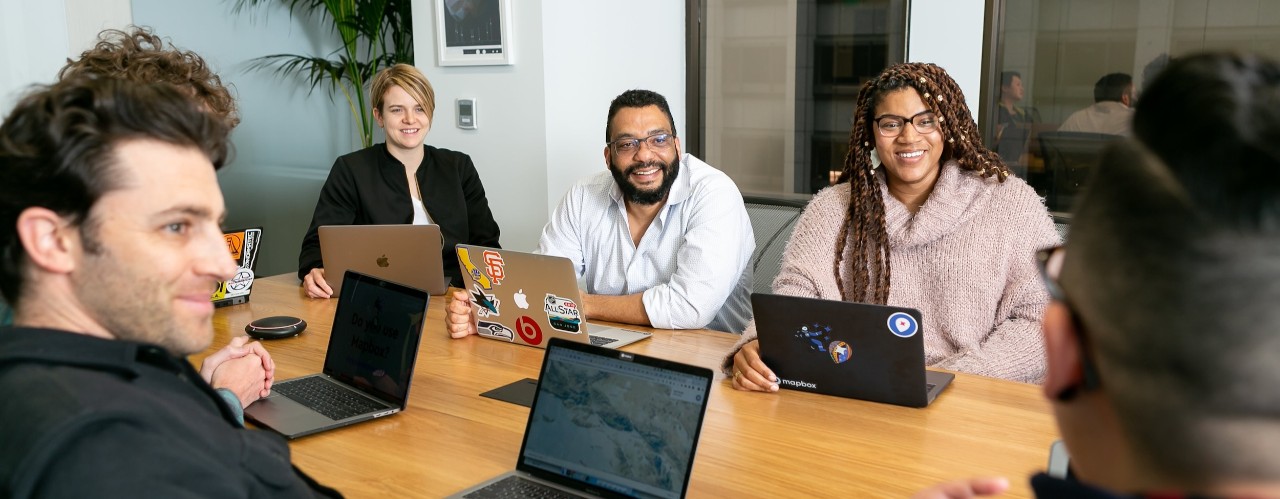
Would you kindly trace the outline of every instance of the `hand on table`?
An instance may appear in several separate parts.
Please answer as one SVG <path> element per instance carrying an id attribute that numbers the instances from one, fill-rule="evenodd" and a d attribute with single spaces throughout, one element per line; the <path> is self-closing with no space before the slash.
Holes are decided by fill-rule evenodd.
<path id="1" fill-rule="evenodd" d="M 325 272 L 323 268 L 313 268 L 304 277 L 302 283 L 304 289 L 309 297 L 316 298 L 330 298 L 333 294 L 333 290 L 327 282 L 325 278 Z"/>
<path id="2" fill-rule="evenodd" d="M 200 376 L 214 388 L 226 388 L 237 394 L 242 403 L 242 407 L 247 407 L 249 403 L 259 398 L 268 396 L 274 379 L 274 361 L 261 343 L 256 341 L 250 342 L 247 336 L 233 337 L 227 346 L 205 358 L 200 369 Z M 242 396 L 238 388 L 224 383 L 236 384 L 245 382 L 236 378 L 255 374 L 261 377 L 257 380 L 261 383 L 256 396 L 250 397 Z M 218 370 L 225 364 L 234 360 L 240 360 L 251 356 L 258 366 L 256 371 L 240 363 L 219 375 Z"/>
<path id="3" fill-rule="evenodd" d="M 733 357 L 733 388 L 740 390 L 774 392 L 779 390 L 778 378 L 763 362 L 759 354 L 759 345 L 758 340 L 752 340 L 744 345 Z"/>
<path id="4" fill-rule="evenodd" d="M 963 499 L 1001 494 L 1005 492 L 1009 486 L 1008 479 L 1001 477 L 980 477 L 943 483 L 921 491 L 913 495 L 913 499 Z"/>

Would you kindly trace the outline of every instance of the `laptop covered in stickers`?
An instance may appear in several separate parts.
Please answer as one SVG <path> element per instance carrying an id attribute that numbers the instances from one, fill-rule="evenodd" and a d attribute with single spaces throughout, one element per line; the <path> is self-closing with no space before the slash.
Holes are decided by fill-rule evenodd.
<path id="1" fill-rule="evenodd" d="M 751 296 L 762 360 L 778 375 L 780 387 L 790 389 L 911 407 L 926 407 L 954 380 L 955 374 L 926 370 L 921 315 L 916 309 L 880 305 L 758 293 Z"/>
<path id="2" fill-rule="evenodd" d="M 617 348 L 651 337 L 650 333 L 592 324 L 589 328 L 581 311 L 581 297 L 571 260 L 561 257 L 479 246 L 457 244 L 456 250 L 465 288 L 477 313 L 477 331 L 486 338 L 544 348 L 551 337 L 612 348 Z"/>
<path id="3" fill-rule="evenodd" d="M 247 303 L 249 300 L 253 282 L 256 276 L 256 256 L 260 249 L 262 237 L 262 226 L 244 229 L 224 231 L 224 239 L 231 256 L 237 265 L 237 270 L 231 279 L 218 282 L 211 296 L 211 300 L 216 308 Z"/>

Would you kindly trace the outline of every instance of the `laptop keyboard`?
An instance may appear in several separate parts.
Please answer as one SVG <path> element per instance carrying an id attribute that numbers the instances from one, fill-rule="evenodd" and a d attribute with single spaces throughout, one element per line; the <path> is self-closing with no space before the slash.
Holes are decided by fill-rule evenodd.
<path id="1" fill-rule="evenodd" d="M 339 420 L 373 411 L 385 407 L 321 377 L 314 376 L 278 384 L 273 386 L 272 390 L 322 414 L 334 420 Z"/>
<path id="2" fill-rule="evenodd" d="M 610 344 L 615 342 L 619 340 L 613 338 L 609 338 L 600 336 L 593 336 L 589 335 L 590 343 L 596 346 L 602 346 Z"/>
<path id="3" fill-rule="evenodd" d="M 543 484 L 517 476 L 510 476 L 468 494 L 462 497 L 482 499 L 529 498 L 561 498 L 572 499 L 578 497 L 573 495 Z"/>

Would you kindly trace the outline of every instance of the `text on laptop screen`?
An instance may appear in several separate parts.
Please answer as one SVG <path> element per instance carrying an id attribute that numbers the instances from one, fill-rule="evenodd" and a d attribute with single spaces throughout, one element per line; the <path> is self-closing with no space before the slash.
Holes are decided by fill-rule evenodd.
<path id="1" fill-rule="evenodd" d="M 426 306 L 424 299 L 402 292 L 395 286 L 383 286 L 367 277 L 345 279 L 334 320 L 324 372 L 328 375 L 366 390 L 384 400 L 399 403 L 406 397 L 405 389 L 412 374 L 415 338 L 420 334 Z"/>
<path id="2" fill-rule="evenodd" d="M 548 349 L 545 369 L 529 427 L 522 463 L 584 482 L 596 487 L 635 497 L 679 497 L 690 471 L 707 385 L 704 379 L 652 366 L 643 365 L 562 348 Z"/>

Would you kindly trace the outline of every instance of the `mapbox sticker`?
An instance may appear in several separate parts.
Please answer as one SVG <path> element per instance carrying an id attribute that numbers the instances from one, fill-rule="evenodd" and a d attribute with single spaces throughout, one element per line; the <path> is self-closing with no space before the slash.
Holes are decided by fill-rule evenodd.
<path id="1" fill-rule="evenodd" d="M 537 322 L 529 316 L 522 316 L 517 319 L 516 326 L 520 338 L 528 344 L 536 346 L 542 343 L 543 334 Z"/>
<path id="2" fill-rule="evenodd" d="M 484 321 L 478 321 L 478 334 L 486 337 L 503 340 L 510 342 L 514 342 L 514 332 L 509 328 L 499 323 Z"/>
<path id="3" fill-rule="evenodd" d="M 580 317 L 580 313 L 576 303 L 569 299 L 556 296 L 547 292 L 544 304 L 544 311 L 547 313 L 549 325 L 554 329 L 560 331 L 577 334 L 581 332 Z"/>

